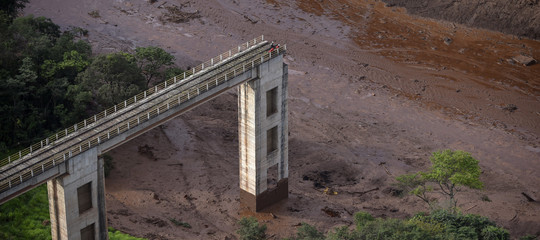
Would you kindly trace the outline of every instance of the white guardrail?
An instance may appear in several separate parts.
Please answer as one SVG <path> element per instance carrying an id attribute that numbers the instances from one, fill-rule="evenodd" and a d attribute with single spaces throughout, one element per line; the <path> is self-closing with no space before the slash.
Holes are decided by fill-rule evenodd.
<path id="1" fill-rule="evenodd" d="M 269 51 L 266 51 L 250 62 L 244 62 L 240 65 L 234 67 L 228 71 L 218 74 L 187 89 L 173 96 L 151 108 L 140 113 L 135 116 L 118 123 L 114 126 L 101 131 L 93 137 L 84 140 L 62 152 L 57 153 L 5 178 L 0 181 L 0 192 L 3 192 L 26 181 L 35 176 L 44 172 L 68 159 L 102 143 L 165 112 L 171 108 L 173 108 L 237 76 L 286 51 L 286 45 Z M 190 76 L 197 72 L 205 69 L 205 64 L 208 68 L 232 56 L 236 53 L 243 51 L 255 44 L 264 41 L 262 36 L 249 42 L 243 44 L 238 47 L 236 52 L 230 51 L 220 55 L 200 65 L 184 76 L 172 78 L 129 99 L 111 108 L 61 132 L 63 137 L 80 129 L 92 125 L 98 121 L 142 99 L 146 98 L 160 90 L 165 88 Z M 39 148 L 43 148 L 42 144 L 46 141 L 47 145 L 51 144 L 52 139 L 57 140 L 61 138 L 54 135 L 38 143 Z"/>
<path id="2" fill-rule="evenodd" d="M 212 67 L 230 58 L 236 54 L 246 50 L 255 45 L 264 41 L 264 36 L 260 36 L 237 47 L 221 54 L 187 71 L 180 75 L 174 77 L 142 92 L 129 99 L 117 104 L 110 108 L 82 121 L 54 134 L 47 138 L 40 141 L 5 158 L 0 161 L 0 168 L 24 158 L 28 155 L 30 155 L 49 146 L 71 134 L 87 127 L 135 103 L 147 98 L 157 92 L 168 87 L 177 82 L 185 79 L 209 67 Z"/>

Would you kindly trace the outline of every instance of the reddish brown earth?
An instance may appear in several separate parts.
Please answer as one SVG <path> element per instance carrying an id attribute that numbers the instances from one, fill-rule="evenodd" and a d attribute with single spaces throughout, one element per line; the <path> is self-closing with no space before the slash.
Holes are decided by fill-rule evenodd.
<path id="1" fill-rule="evenodd" d="M 293 233 L 300 222 L 308 222 L 323 230 L 352 223 L 352 213 L 364 210 L 378 217 L 403 218 L 427 209 L 424 203 L 413 197 L 392 196 L 392 185 L 398 175 L 428 168 L 430 152 L 447 148 L 467 151 L 480 161 L 485 188 L 481 190 L 466 190 L 458 196 L 460 209 L 464 212 L 485 215 L 510 231 L 514 238 L 527 234 L 540 234 L 540 204 L 526 201 L 523 192 L 540 201 L 540 64 L 526 67 L 506 61 L 519 53 L 540 59 L 540 42 L 407 15 L 403 9 L 390 7 L 376 0 L 273 1 L 251 0 L 167 1 L 145 2 L 94 0 L 90 1 L 43 0 L 31 2 L 25 12 L 52 18 L 63 27 L 78 26 L 89 30 L 88 39 L 98 52 L 129 51 L 138 46 L 156 45 L 174 54 L 180 67 L 192 66 L 259 35 L 288 46 L 286 61 L 289 65 L 290 140 L 289 145 L 289 198 L 256 215 L 240 208 L 238 180 L 237 105 L 236 91 L 229 92 L 111 151 L 116 166 L 105 183 L 109 225 L 130 234 L 151 239 L 235 239 L 236 222 L 243 216 L 253 215 L 266 224 L 272 240 L 286 237 Z M 165 6 L 174 6 L 201 17 L 178 23 L 162 22 Z M 169 219 L 190 223 L 192 228 L 176 227 Z M 335 189 L 338 195 L 324 195 L 324 186 Z M 95 19 L 87 13 L 98 9 L 100 17 Z M 488 196 L 491 202 L 481 201 L 483 195 Z M 444 42 L 445 37 L 453 40 L 449 45 Z"/>

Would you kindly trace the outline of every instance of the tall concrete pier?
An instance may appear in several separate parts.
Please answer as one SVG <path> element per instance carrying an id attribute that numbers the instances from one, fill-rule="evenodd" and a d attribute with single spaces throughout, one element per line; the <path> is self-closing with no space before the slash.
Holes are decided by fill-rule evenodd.
<path id="1" fill-rule="evenodd" d="M 257 78 L 246 82 L 239 86 L 238 96 L 239 143 L 241 200 L 243 204 L 254 211 L 258 211 L 280 200 L 288 197 L 288 132 L 287 81 L 287 65 L 283 63 L 282 55 L 258 66 L 257 71 Z"/>
<path id="2" fill-rule="evenodd" d="M 108 239 L 107 234 L 106 214 L 104 194 L 104 182 L 103 161 L 102 157 L 98 159 L 97 148 L 94 148 L 74 157 L 73 161 L 66 162 L 67 169 L 66 173 L 47 182 L 51 223 L 52 239 L 77 239 L 86 240 L 101 239 L 99 240 Z"/>
<path id="3" fill-rule="evenodd" d="M 210 100 L 231 89 L 237 88 L 239 93 L 239 147 L 241 203 L 256 212 L 280 200 L 288 197 L 288 147 L 287 66 L 282 62 L 286 47 L 274 48 L 261 36 L 219 55 L 180 75 L 159 84 L 143 92 L 81 122 L 59 132 L 7 158 L 0 160 L 0 204 L 33 188 L 47 182 L 50 209 L 52 240 L 81 240 L 108 239 L 106 217 L 103 160 L 100 156 L 110 150 Z"/>

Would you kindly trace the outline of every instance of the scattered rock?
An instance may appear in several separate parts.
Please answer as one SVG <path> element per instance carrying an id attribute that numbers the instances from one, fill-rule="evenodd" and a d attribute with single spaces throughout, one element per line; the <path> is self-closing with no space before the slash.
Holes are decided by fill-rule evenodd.
<path id="1" fill-rule="evenodd" d="M 523 55 L 517 55 L 519 56 L 512 57 L 512 60 L 525 66 L 530 66 L 536 63 L 538 61 L 531 57 Z"/>
<path id="2" fill-rule="evenodd" d="M 244 15 L 244 18 L 253 24 L 255 24 L 260 20 L 255 17 L 256 16 L 249 15 Z"/>
<path id="3" fill-rule="evenodd" d="M 444 37 L 443 40 L 446 45 L 450 45 L 453 41 L 452 39 L 448 37 Z"/>

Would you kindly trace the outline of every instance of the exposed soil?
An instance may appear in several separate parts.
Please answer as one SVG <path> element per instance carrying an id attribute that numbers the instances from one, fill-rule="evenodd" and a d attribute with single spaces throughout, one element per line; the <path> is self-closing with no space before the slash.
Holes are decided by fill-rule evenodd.
<path id="1" fill-rule="evenodd" d="M 410 13 L 432 18 L 460 23 L 472 27 L 478 27 L 531 38 L 536 39 L 540 39 L 540 5 L 539 0 L 493 0 L 489 1 L 481 0 L 466 0 L 468 1 L 455 0 L 384 0 L 390 6 L 394 5 L 406 8 Z"/>
<path id="2" fill-rule="evenodd" d="M 286 61 L 289 65 L 289 198 L 255 214 L 240 208 L 238 178 L 237 91 L 229 92 L 111 151 L 116 167 L 105 181 L 109 225 L 136 236 L 154 239 L 235 239 L 236 221 L 245 215 L 253 215 L 266 224 L 271 239 L 286 237 L 295 232 L 300 222 L 308 222 L 323 230 L 353 223 L 352 214 L 357 211 L 367 211 L 378 217 L 404 218 L 427 208 L 423 202 L 411 196 L 400 197 L 400 192 L 392 186 L 399 174 L 426 169 L 429 165 L 428 156 L 435 150 L 448 148 L 468 151 L 480 161 L 485 190 L 466 190 L 460 194 L 458 205 L 463 212 L 485 215 L 510 230 L 514 237 L 530 234 L 540 234 L 540 203 L 528 201 L 523 192 L 535 200 L 540 199 L 540 64 L 523 66 L 509 59 L 521 54 L 540 59 L 540 42 L 489 31 L 407 15 L 404 9 L 373 0 L 335 0 L 313 1 L 258 0 L 160 1 L 87 1 L 44 0 L 30 2 L 26 12 L 49 17 L 63 27 L 78 26 L 89 30 L 88 39 L 98 52 L 130 51 L 139 46 L 157 45 L 174 54 L 181 67 L 193 66 L 234 46 L 262 34 L 268 39 L 287 45 Z M 161 20 L 175 5 L 179 11 L 195 14 L 193 18 L 178 22 Z M 98 10 L 100 17 L 93 18 L 87 13 Z M 483 201 L 485 194 L 492 202 Z M 190 228 L 178 223 L 189 223 Z"/>

